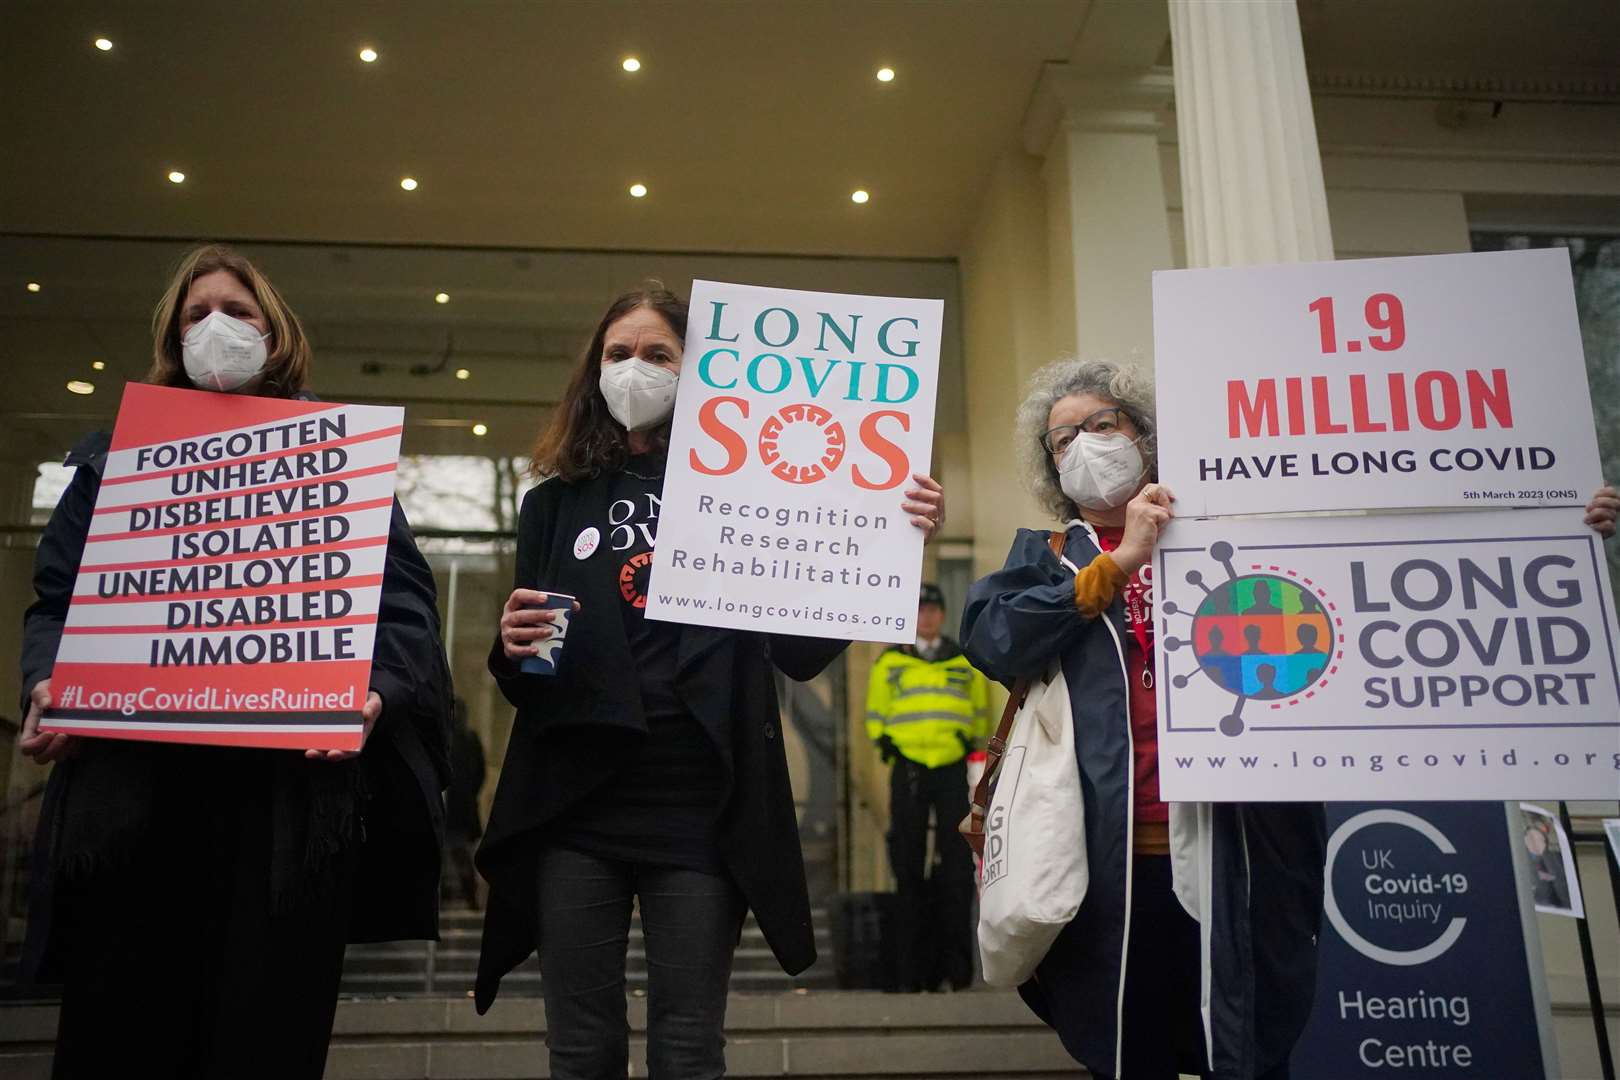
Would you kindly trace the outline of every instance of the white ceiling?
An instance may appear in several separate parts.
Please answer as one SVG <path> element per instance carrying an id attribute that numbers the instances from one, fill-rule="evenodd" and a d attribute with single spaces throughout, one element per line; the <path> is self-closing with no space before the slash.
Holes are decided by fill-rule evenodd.
<path id="1" fill-rule="evenodd" d="M 1088 5 L 1084 0 L 575 0 L 272 0 L 224 5 L 183 0 L 112 4 L 64 0 L 11 0 L 0 50 L 4 144 L 11 162 L 0 197 L 0 227 L 10 230 L 153 236 L 215 236 L 500 246 L 952 256 L 992 162 L 1010 145 L 1041 62 L 1065 57 Z M 363 43 L 381 52 L 374 65 L 356 58 Z M 626 187 L 639 180 L 652 192 L 633 201 Z M 632 53 L 644 66 L 632 76 L 619 63 Z M 888 85 L 873 76 L 885 64 L 899 73 Z M 865 207 L 849 200 L 856 187 L 873 195 Z M 116 43 L 104 54 L 90 44 L 100 34 Z M 397 184 L 408 173 L 421 183 L 411 194 Z M 183 186 L 164 179 L 171 168 L 188 174 Z"/>
<path id="2" fill-rule="evenodd" d="M 223 5 L 192 0 L 8 0 L 0 44 L 0 140 L 8 161 L 0 187 L 0 232 L 595 249 L 955 257 L 993 162 L 1013 145 L 1043 60 L 1084 65 L 1168 61 L 1163 0 L 268 0 Z M 1598 0 L 1298 0 L 1311 71 L 1540 76 L 1620 73 L 1620 2 Z M 380 50 L 374 65 L 357 59 L 362 44 Z M 873 78 L 881 64 L 899 73 L 889 85 Z M 632 53 L 644 64 L 633 76 L 619 66 Z M 864 207 L 848 199 L 857 186 L 873 193 Z M 626 192 L 638 180 L 652 189 L 641 201 Z M 421 185 L 407 194 L 397 182 L 408 173 Z M 98 34 L 115 42 L 109 53 L 92 48 Z M 179 186 L 164 179 L 176 167 L 189 177 Z"/>

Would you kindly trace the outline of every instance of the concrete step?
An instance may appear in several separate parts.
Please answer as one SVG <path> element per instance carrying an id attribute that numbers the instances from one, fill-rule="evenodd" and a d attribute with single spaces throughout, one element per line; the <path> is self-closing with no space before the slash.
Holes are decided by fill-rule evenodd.
<path id="1" fill-rule="evenodd" d="M 346 970 L 340 983 L 340 993 L 367 996 L 386 995 L 395 996 L 420 995 L 426 991 L 425 973 L 353 972 Z M 730 984 L 733 990 L 739 992 L 762 992 L 787 991 L 799 988 L 831 989 L 836 982 L 829 968 L 824 975 L 813 969 L 797 976 L 789 976 L 779 970 L 772 972 L 734 972 Z M 526 967 L 508 974 L 502 981 L 502 992 L 537 997 L 541 995 L 541 978 L 537 967 Z M 474 982 L 474 972 L 436 972 L 432 993 L 471 993 Z M 647 987 L 646 972 L 626 972 L 626 986 L 632 993 L 644 993 Z"/>
<path id="2" fill-rule="evenodd" d="M 428 943 L 419 941 L 350 946 L 346 952 L 341 991 L 352 994 L 417 994 L 427 992 Z M 819 962 L 797 978 L 786 975 L 761 937 L 752 942 L 746 937 L 735 954 L 732 986 L 741 991 L 789 990 L 802 987 L 831 988 L 835 982 L 829 943 L 818 940 Z M 468 931 L 456 931 L 459 939 L 451 945 L 441 943 L 434 958 L 434 992 L 457 992 L 471 988 L 476 973 L 478 940 Z M 19 987 L 17 958 L 12 954 L 0 962 L 0 1001 L 33 999 L 41 995 L 39 988 Z M 647 968 L 645 950 L 638 935 L 632 936 L 626 964 L 627 984 L 631 989 L 645 990 Z M 539 995 L 539 967 L 532 961 L 507 976 L 503 984 L 512 992 Z"/>
<path id="3" fill-rule="evenodd" d="M 425 947 L 414 951 L 371 951 L 365 946 L 351 946 L 346 953 L 344 971 L 349 972 L 407 972 L 424 970 L 428 951 Z M 739 972 L 780 972 L 780 966 L 773 953 L 765 948 L 740 948 L 734 952 L 733 970 Z M 436 971 L 475 972 L 479 954 L 469 950 L 447 950 L 440 948 L 434 959 Z M 644 972 L 647 966 L 646 951 L 633 945 L 627 952 L 627 971 Z"/>
<path id="4" fill-rule="evenodd" d="M 476 949 L 482 936 L 482 922 L 471 925 L 457 926 L 440 925 L 440 948 L 455 946 Z M 741 944 L 763 946 L 765 941 L 762 931 L 751 921 L 743 926 L 740 937 Z M 826 926 L 817 924 L 812 931 L 818 947 L 830 946 L 831 932 Z M 409 948 L 426 946 L 424 941 L 382 942 L 368 948 L 394 946 Z M 632 922 L 630 933 L 633 938 L 639 938 L 641 934 L 639 923 Z"/>
<path id="5" fill-rule="evenodd" d="M 428 942 L 414 941 L 350 946 L 346 953 L 341 991 L 358 994 L 399 994 L 458 991 L 470 988 L 475 974 L 482 931 L 483 913 L 463 908 L 441 911 L 441 940 L 435 948 L 432 963 L 435 978 L 428 985 L 429 953 Z M 833 986 L 831 934 L 825 908 L 811 911 L 817 952 L 822 958 L 813 970 L 795 978 L 783 973 L 752 916 L 745 921 L 734 961 L 732 987 L 739 991 L 783 991 L 798 988 L 825 988 Z M 628 986 L 633 990 L 646 989 L 646 953 L 639 920 L 633 918 L 629 929 L 626 968 Z M 539 994 L 539 973 L 532 963 L 507 977 L 506 985 L 519 993 Z"/>
<path id="6" fill-rule="evenodd" d="M 879 1078 L 1009 1080 L 1071 1080 L 1085 1075 L 1013 994 L 991 991 L 912 996 L 840 991 L 813 991 L 776 994 L 733 993 L 727 1008 L 728 1075 L 739 1080 L 786 1077 L 802 1080 L 875 1080 Z M 500 1080 L 550 1076 L 543 1043 L 545 1024 L 540 1002 L 515 996 L 501 998 L 488 1015 L 480 1018 L 466 998 L 425 998 L 391 1001 L 346 1000 L 340 1003 L 326 1080 Z M 47 1077 L 56 1010 L 51 1006 L 14 1006 L 0 1009 L 0 1074 L 11 1080 L 42 1080 Z M 630 999 L 632 1076 L 644 1076 L 646 1016 L 645 1000 Z"/>
<path id="7" fill-rule="evenodd" d="M 412 940 L 348 946 L 348 957 L 373 956 L 426 957 L 429 943 L 421 940 Z M 481 945 L 481 934 L 477 932 L 457 931 L 449 934 L 442 933 L 436 952 L 440 958 L 455 955 L 477 956 Z M 738 954 L 769 955 L 771 950 L 761 934 L 742 934 L 738 948 Z M 819 954 L 830 955 L 832 950 L 830 935 L 817 934 L 814 941 Z M 643 939 L 639 933 L 632 933 L 629 938 L 629 948 L 632 953 L 644 954 Z"/>
<path id="8" fill-rule="evenodd" d="M 441 932 L 452 930 L 478 930 L 483 926 L 484 912 L 462 907 L 441 908 L 440 917 Z M 812 923 L 819 932 L 825 932 L 830 923 L 828 909 L 824 906 L 813 906 L 811 911 Z M 746 917 L 744 924 L 744 932 L 758 932 L 758 925 L 751 914 Z M 632 925 L 639 925 L 638 919 L 632 918 Z"/>

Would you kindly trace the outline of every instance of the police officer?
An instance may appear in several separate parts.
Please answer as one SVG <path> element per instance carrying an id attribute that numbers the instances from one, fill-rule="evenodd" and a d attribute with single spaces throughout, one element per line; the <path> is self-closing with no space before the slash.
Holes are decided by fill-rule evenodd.
<path id="1" fill-rule="evenodd" d="M 988 688 L 985 678 L 970 665 L 956 641 L 942 634 L 945 612 L 944 595 L 936 584 L 921 586 L 916 644 L 891 647 L 876 662 L 869 681 L 866 726 L 885 763 L 892 763 L 889 853 L 899 898 L 897 920 L 899 980 L 901 991 L 936 990 L 943 981 L 960 990 L 971 982 L 973 971 L 971 912 L 973 873 L 970 849 L 956 836 L 956 827 L 968 812 L 966 757 L 988 734 Z M 930 860 L 930 813 L 935 832 Z"/>

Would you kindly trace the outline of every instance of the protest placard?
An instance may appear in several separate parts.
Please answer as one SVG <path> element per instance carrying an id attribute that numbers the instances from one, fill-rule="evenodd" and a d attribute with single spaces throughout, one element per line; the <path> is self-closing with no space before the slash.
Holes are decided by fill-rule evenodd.
<path id="1" fill-rule="evenodd" d="M 1552 249 L 1155 273 L 1153 286 L 1159 477 L 1177 496 L 1177 512 L 1187 516 L 1408 507 L 1580 505 L 1602 481 L 1567 254 Z"/>
<path id="2" fill-rule="evenodd" d="M 43 717 L 40 730 L 126 739 L 296 749 L 359 749 L 391 515 L 403 409 L 245 396 L 131 384 L 125 390 L 52 675 L 53 706 Z"/>
<path id="3" fill-rule="evenodd" d="M 1532 1080 L 1558 1075 L 1554 1034 L 1533 907 L 1519 885 L 1518 856 L 1501 802 L 1444 804 L 1339 804 L 1327 807 L 1329 836 L 1315 1006 L 1292 1056 L 1291 1076 L 1300 1080 L 1354 1080 L 1399 1074 L 1430 1077 L 1485 1076 Z"/>
<path id="4" fill-rule="evenodd" d="M 1574 508 L 1465 513 L 1229 520 L 1176 519 L 1162 537 L 1154 561 L 1160 784 L 1166 801 L 1567 798 L 1613 799 L 1620 788 L 1620 686 L 1614 606 L 1599 539 Z"/>
<path id="5" fill-rule="evenodd" d="M 930 469 L 943 302 L 798 291 L 695 281 L 646 610 L 649 619 L 852 640 L 912 642 L 921 572 L 921 535 L 900 508 L 913 475 Z"/>

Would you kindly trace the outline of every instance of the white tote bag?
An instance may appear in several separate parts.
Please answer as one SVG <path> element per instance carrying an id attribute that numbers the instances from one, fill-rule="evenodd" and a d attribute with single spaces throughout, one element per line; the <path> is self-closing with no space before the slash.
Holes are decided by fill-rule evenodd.
<path id="1" fill-rule="evenodd" d="M 1033 685 L 1016 716 L 985 817 L 978 938 L 985 981 L 994 987 L 1014 987 L 1029 979 L 1065 925 L 1075 917 L 1089 883 L 1084 836 L 1084 820 L 1072 714 L 1065 677 L 1059 664 L 1046 682 Z"/>

